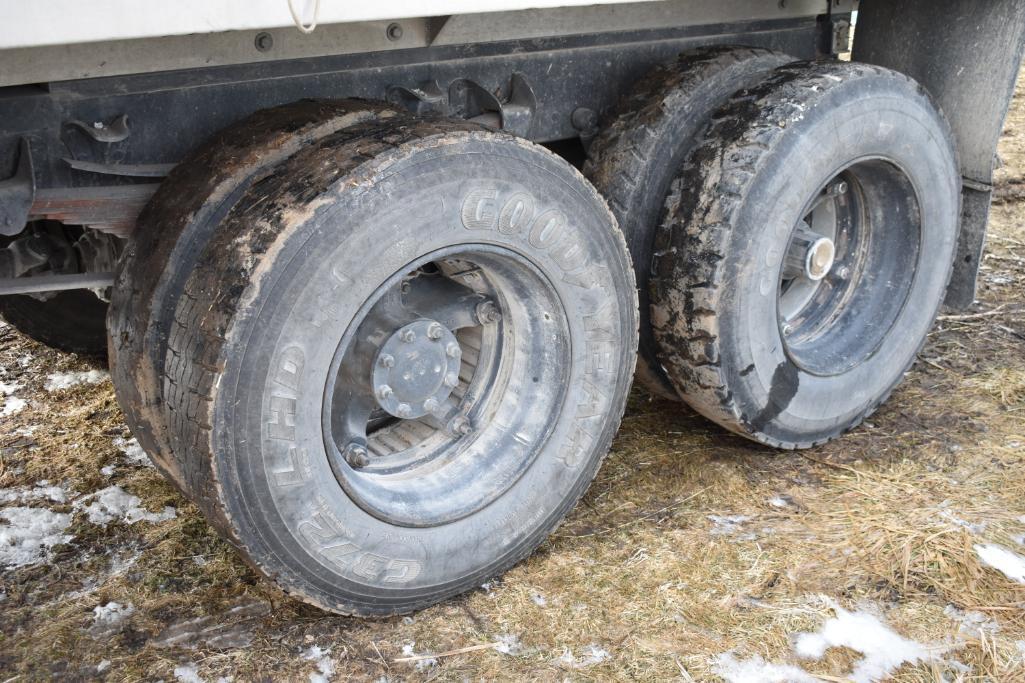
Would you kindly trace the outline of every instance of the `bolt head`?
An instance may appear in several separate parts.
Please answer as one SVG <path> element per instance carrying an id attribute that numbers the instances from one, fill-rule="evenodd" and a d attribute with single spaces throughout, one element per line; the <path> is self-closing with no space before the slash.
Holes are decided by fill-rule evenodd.
<path id="1" fill-rule="evenodd" d="M 393 367 L 395 365 L 395 361 L 394 357 L 389 354 L 382 354 L 379 358 L 379 363 L 382 367 L 389 368 Z"/>
<path id="2" fill-rule="evenodd" d="M 837 271 L 837 275 L 842 279 L 847 279 L 850 275 L 850 268 L 847 266 L 843 266 Z"/>
<path id="3" fill-rule="evenodd" d="M 437 340 L 441 338 L 443 334 L 443 329 L 441 325 L 437 323 L 433 323 L 428 327 L 427 334 L 428 338 L 432 340 Z"/>
<path id="4" fill-rule="evenodd" d="M 412 412 L 411 408 L 408 404 L 404 403 L 400 403 L 396 408 L 396 415 L 401 418 L 408 418 Z"/>
<path id="5" fill-rule="evenodd" d="M 478 319 L 481 324 L 489 324 L 497 322 L 501 319 L 501 315 L 493 301 L 484 301 L 477 305 L 476 314 Z"/>
<path id="6" fill-rule="evenodd" d="M 400 333 L 400 340 L 406 343 L 411 343 L 415 340 L 416 336 L 414 330 L 405 330 Z"/>
<path id="7" fill-rule="evenodd" d="M 785 336 L 789 336 L 792 332 L 793 331 L 793 327 L 789 323 L 785 323 L 782 327 L 782 331 Z"/>
<path id="8" fill-rule="evenodd" d="M 454 373 L 450 373 L 445 377 L 444 382 L 445 386 L 451 388 L 455 388 L 458 384 L 458 376 Z"/>
<path id="9" fill-rule="evenodd" d="M 367 450 L 363 445 L 356 443 L 351 443 L 344 449 L 344 459 L 352 468 L 362 468 L 369 464 L 369 456 Z"/>
<path id="10" fill-rule="evenodd" d="M 376 395 L 378 399 L 382 400 L 386 400 L 393 395 L 393 391 L 391 387 L 386 384 L 381 384 L 376 389 Z"/>
<path id="11" fill-rule="evenodd" d="M 449 342 L 446 347 L 446 355 L 451 358 L 458 358 L 461 354 L 461 350 L 459 344 L 455 342 Z"/>
<path id="12" fill-rule="evenodd" d="M 472 433 L 473 429 L 472 425 L 466 417 L 461 415 L 458 415 L 449 422 L 448 428 L 451 434 L 458 436 L 464 436 Z"/>
<path id="13" fill-rule="evenodd" d="M 429 398 L 423 402 L 423 409 L 431 414 L 439 408 L 439 402 L 434 398 Z"/>

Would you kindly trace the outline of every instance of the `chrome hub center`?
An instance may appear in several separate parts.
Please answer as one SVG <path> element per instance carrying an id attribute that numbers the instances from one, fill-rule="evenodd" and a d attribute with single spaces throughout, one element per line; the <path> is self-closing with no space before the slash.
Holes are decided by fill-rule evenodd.
<path id="1" fill-rule="evenodd" d="M 459 374 L 461 351 L 458 341 L 450 330 L 434 320 L 420 319 L 395 330 L 380 349 L 375 359 L 372 377 L 375 398 L 380 407 L 393 416 L 405 419 L 416 418 L 439 410 L 459 383 Z"/>

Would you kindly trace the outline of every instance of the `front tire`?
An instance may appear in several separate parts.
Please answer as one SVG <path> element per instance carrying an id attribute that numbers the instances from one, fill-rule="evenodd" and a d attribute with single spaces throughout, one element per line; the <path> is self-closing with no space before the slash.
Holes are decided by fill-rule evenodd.
<path id="1" fill-rule="evenodd" d="M 537 145 L 463 123 L 405 121 L 348 128 L 293 156 L 247 193 L 200 258 L 177 308 L 166 368 L 167 417 L 175 454 L 205 472 L 207 485 L 189 493 L 253 565 L 290 594 L 326 609 L 346 614 L 385 615 L 413 611 L 478 585 L 526 556 L 550 533 L 583 493 L 608 449 L 624 409 L 636 354 L 636 296 L 625 242 L 599 195 L 572 167 Z"/>

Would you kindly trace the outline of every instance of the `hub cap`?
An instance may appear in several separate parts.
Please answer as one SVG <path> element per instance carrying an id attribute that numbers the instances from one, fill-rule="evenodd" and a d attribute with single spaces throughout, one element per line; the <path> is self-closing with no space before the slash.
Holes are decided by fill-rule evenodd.
<path id="1" fill-rule="evenodd" d="M 389 337 L 379 352 L 373 370 L 373 383 L 378 405 L 393 416 L 401 418 L 414 418 L 438 411 L 459 384 L 458 376 L 462 352 L 453 332 L 434 320 L 422 319 L 403 326 Z"/>

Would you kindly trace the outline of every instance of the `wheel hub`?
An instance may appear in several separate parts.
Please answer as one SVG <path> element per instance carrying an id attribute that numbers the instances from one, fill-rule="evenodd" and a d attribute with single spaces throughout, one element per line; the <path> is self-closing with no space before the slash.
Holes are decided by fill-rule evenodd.
<path id="1" fill-rule="evenodd" d="M 438 410 L 458 385 L 461 350 L 453 332 L 435 320 L 421 319 L 400 327 L 383 344 L 375 359 L 372 376 L 375 397 L 379 406 L 393 416 L 405 419 L 420 417 Z"/>
<path id="2" fill-rule="evenodd" d="M 834 262 L 836 250 L 833 240 L 826 236 L 820 235 L 807 226 L 799 226 L 788 250 L 785 265 L 785 276 L 794 277 L 804 277 L 814 282 L 821 280 L 828 274 Z"/>

